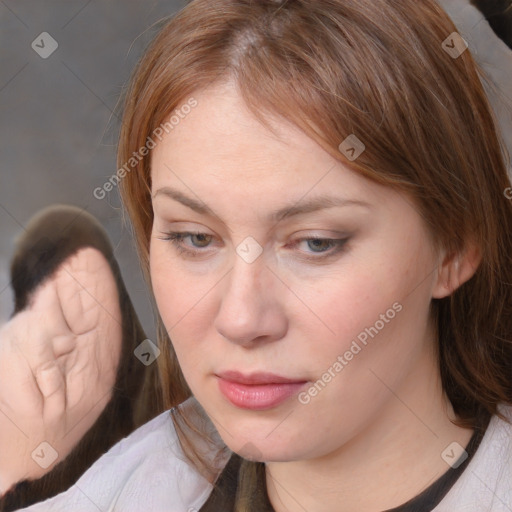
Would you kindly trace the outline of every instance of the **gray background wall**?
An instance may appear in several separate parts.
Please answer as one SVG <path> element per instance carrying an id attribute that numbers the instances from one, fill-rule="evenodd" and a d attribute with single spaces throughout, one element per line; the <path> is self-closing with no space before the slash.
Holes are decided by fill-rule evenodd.
<path id="1" fill-rule="evenodd" d="M 12 312 L 12 298 L 9 284 L 8 269 L 15 237 L 21 233 L 29 218 L 41 208 L 54 203 L 69 203 L 85 208 L 101 221 L 111 238 L 130 294 L 149 336 L 154 336 L 153 318 L 131 238 L 121 221 L 119 198 L 116 191 L 102 201 L 93 196 L 94 188 L 102 185 L 116 170 L 115 150 L 119 121 L 114 113 L 121 89 L 146 45 L 157 31 L 151 25 L 184 6 L 186 1 L 138 0 L 0 0 L 0 287 L 0 325 Z M 495 37 L 486 21 L 466 0 L 443 0 L 443 4 L 470 45 L 470 49 L 490 74 L 496 85 L 492 100 L 499 114 L 507 143 L 512 149 L 512 52 Z M 41 32 L 48 32 L 58 43 L 57 51 L 44 60 L 30 45 Z"/>
<path id="2" fill-rule="evenodd" d="M 8 268 L 14 240 L 31 216 L 41 208 L 54 203 L 69 203 L 85 208 L 99 219 L 110 236 L 130 294 L 148 334 L 152 331 L 153 319 L 130 235 L 122 224 L 117 190 L 101 201 L 92 196 L 94 188 L 102 185 L 116 170 L 115 153 L 119 124 L 117 104 L 121 90 L 143 50 L 157 31 L 150 26 L 181 8 L 184 3 L 179 1 L 89 0 L 21 0 L 0 0 L 0 289 L 0 322 L 6 320 L 12 311 L 12 297 L 9 285 Z M 58 49 L 45 60 L 31 48 L 32 41 L 43 32 L 48 32 L 58 43 Z"/>

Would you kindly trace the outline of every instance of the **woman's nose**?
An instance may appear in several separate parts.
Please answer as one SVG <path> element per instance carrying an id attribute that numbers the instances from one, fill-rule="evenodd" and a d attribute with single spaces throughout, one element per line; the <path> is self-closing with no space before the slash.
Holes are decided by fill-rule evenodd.
<path id="1" fill-rule="evenodd" d="M 214 323 L 215 328 L 223 337 L 232 342 L 248 346 L 255 343 L 269 342 L 282 338 L 286 333 L 288 326 L 288 322 L 282 301 L 286 287 L 268 267 L 262 257 L 258 258 L 250 263 L 241 258 L 237 257 L 232 269 L 225 278 L 223 284 L 220 288 L 220 307 Z"/>

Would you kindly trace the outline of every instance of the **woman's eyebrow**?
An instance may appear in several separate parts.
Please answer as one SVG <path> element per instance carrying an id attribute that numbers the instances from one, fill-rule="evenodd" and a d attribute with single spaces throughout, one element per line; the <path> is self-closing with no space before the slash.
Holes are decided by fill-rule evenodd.
<path id="1" fill-rule="evenodd" d="M 268 217 L 268 221 L 278 222 L 290 217 L 333 207 L 354 206 L 358 206 L 371 209 L 372 205 L 364 201 L 348 199 L 335 196 L 322 195 L 306 200 L 299 199 L 295 204 L 281 208 L 270 213 Z M 201 201 L 194 199 L 171 187 L 161 187 L 152 196 L 153 199 L 161 195 L 172 199 L 184 205 L 200 214 L 208 215 L 214 217 L 218 217 L 211 208 Z"/>

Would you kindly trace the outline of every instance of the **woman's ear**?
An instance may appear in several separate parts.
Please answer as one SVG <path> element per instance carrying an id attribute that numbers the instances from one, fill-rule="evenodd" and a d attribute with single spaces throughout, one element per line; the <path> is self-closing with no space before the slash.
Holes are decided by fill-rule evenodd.
<path id="1" fill-rule="evenodd" d="M 458 288 L 472 277 L 476 271 L 480 263 L 482 258 L 480 249 L 477 244 L 471 242 L 466 247 L 465 251 L 458 253 L 453 253 L 447 254 L 442 251 L 438 268 L 437 277 L 432 293 L 432 298 L 443 298 L 452 294 Z"/>

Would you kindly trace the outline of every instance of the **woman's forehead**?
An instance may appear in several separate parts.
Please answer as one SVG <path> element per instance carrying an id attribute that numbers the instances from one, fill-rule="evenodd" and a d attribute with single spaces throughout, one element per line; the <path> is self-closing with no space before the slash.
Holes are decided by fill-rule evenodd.
<path id="1" fill-rule="evenodd" d="M 272 130 L 264 126 L 250 111 L 234 87 L 219 86 L 208 89 L 193 95 L 197 104 L 188 114 L 180 116 L 172 129 L 165 133 L 152 152 L 151 166 L 153 179 L 158 181 L 172 177 L 172 172 L 189 176 L 198 175 L 202 179 L 224 179 L 228 181 L 243 177 L 248 186 L 257 186 L 262 179 L 271 179 L 278 183 L 282 177 L 289 183 L 302 180 L 305 176 L 326 175 L 335 167 L 341 164 L 303 132 L 291 123 L 276 116 L 270 119 Z M 359 175 L 352 173 L 355 179 Z"/>

